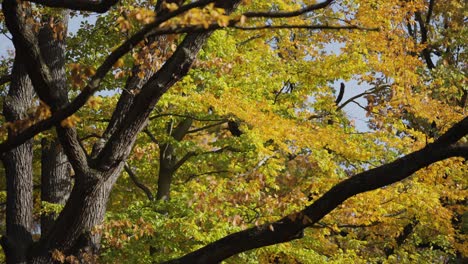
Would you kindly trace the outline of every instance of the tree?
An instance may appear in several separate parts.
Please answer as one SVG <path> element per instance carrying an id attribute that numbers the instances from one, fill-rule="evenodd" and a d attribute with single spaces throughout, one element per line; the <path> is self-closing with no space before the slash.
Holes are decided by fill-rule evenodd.
<path id="1" fill-rule="evenodd" d="M 94 262 L 100 253 L 103 259 L 133 256 L 140 262 L 163 261 L 170 263 L 216 263 L 250 250 L 303 238 L 309 227 L 322 230 L 315 235 L 306 235 L 300 251 L 270 248 L 237 258 L 292 262 L 313 257 L 322 262 L 325 256 L 351 260 L 431 259 L 466 257 L 460 220 L 466 209 L 466 160 L 468 156 L 466 104 L 463 10 L 462 1 L 336 1 L 208 1 L 66 1 L 36 0 L 28 1 L 2 0 L 2 28 L 12 36 L 15 57 L 4 61 L 2 138 L 0 146 L 6 179 L 5 232 L 1 240 L 7 263 Z M 363 95 L 367 100 L 366 110 L 372 131 L 358 133 L 343 108 Z M 342 103 L 349 86 L 342 84 L 335 100 L 334 81 L 354 79 L 371 89 Z M 83 16 L 100 13 L 94 26 L 84 22 L 76 34 L 67 34 L 68 22 L 79 12 Z M 333 42 L 343 44 L 340 54 L 329 54 L 322 49 Z M 129 193 L 130 181 L 146 195 Z M 412 236 L 413 240 L 405 249 L 405 242 Z M 40 182 L 40 191 L 35 188 L 35 181 Z"/>

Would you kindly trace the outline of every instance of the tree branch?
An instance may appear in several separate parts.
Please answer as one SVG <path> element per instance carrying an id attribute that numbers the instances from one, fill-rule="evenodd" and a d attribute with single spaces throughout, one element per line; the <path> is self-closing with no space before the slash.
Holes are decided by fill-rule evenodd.
<path id="1" fill-rule="evenodd" d="M 225 170 L 222 170 L 218 171 L 211 171 L 203 173 L 197 174 L 193 174 L 189 175 L 189 177 L 183 182 L 187 183 L 191 180 L 199 176 L 208 175 L 223 173 L 227 173 L 230 171 Z"/>
<path id="2" fill-rule="evenodd" d="M 427 14 L 426 19 L 426 25 L 429 25 L 430 24 L 430 20 L 431 20 L 434 7 L 435 3 L 435 0 L 430 0 Z"/>
<path id="3" fill-rule="evenodd" d="M 175 171 L 179 169 L 186 161 L 192 157 L 197 155 L 197 153 L 195 152 L 188 152 L 178 161 L 177 161 L 171 169 L 173 171 Z"/>
<path id="4" fill-rule="evenodd" d="M 345 85 L 344 83 L 340 83 L 340 88 L 339 93 L 335 101 L 335 105 L 336 103 L 337 107 L 343 98 L 345 90 Z"/>
<path id="5" fill-rule="evenodd" d="M 202 127 L 187 131 L 187 134 L 191 133 L 195 133 L 201 131 L 217 126 L 221 125 L 227 122 L 228 122 L 228 120 L 224 120 L 213 124 L 207 125 Z"/>
<path id="6" fill-rule="evenodd" d="M 162 117 L 169 116 L 182 117 L 186 118 L 190 118 L 196 121 L 207 121 L 214 122 L 221 121 L 225 121 L 225 119 L 215 119 L 201 118 L 189 115 L 172 113 L 161 113 L 163 114 L 159 114 L 149 117 L 149 120 L 153 120 Z"/>
<path id="7" fill-rule="evenodd" d="M 156 138 L 147 127 L 145 130 L 144 128 L 144 133 L 148 135 L 147 136 L 151 139 L 151 141 L 154 143 L 158 145 L 159 145 L 159 141 Z"/>
<path id="8" fill-rule="evenodd" d="M 11 81 L 12 79 L 12 77 L 10 73 L 9 75 L 5 75 L 0 77 L 0 86 L 1 86 Z"/>
<path id="9" fill-rule="evenodd" d="M 293 17 L 297 16 L 313 11 L 325 8 L 333 2 L 333 0 L 328 0 L 317 4 L 309 5 L 301 9 L 289 12 L 249 12 L 242 14 L 246 17 L 251 18 L 280 18 Z"/>
<path id="10" fill-rule="evenodd" d="M 131 168 L 126 164 L 124 166 L 125 171 L 127 172 L 134 184 L 144 192 L 150 201 L 154 201 L 154 197 L 151 191 L 147 186 L 140 182 L 135 174 Z"/>
<path id="11" fill-rule="evenodd" d="M 350 98 L 344 102 L 339 106 L 337 107 L 336 111 L 338 111 L 345 107 L 346 105 L 350 103 L 356 99 L 361 97 L 365 95 L 369 95 L 374 93 L 382 88 L 382 86 L 378 87 L 376 87 L 365 91 Z"/>
<path id="12" fill-rule="evenodd" d="M 422 16 L 420 12 L 415 12 L 415 18 L 419 25 L 421 33 L 421 44 L 427 44 L 428 37 L 428 33 L 427 29 L 426 24 L 423 20 Z M 426 47 L 425 47 L 422 52 L 423 58 L 424 58 L 429 69 L 433 69 L 435 68 L 435 64 L 433 62 L 431 58 L 430 50 Z"/>
<path id="13" fill-rule="evenodd" d="M 418 151 L 414 152 L 385 165 L 360 173 L 337 184 L 311 205 L 299 212 L 287 216 L 275 222 L 250 228 L 227 236 L 187 255 L 165 263 L 216 263 L 236 254 L 249 250 L 257 248 L 289 241 L 302 237 L 304 229 L 312 226 L 346 200 L 354 195 L 386 186 L 402 180 L 410 176 L 415 172 L 435 162 L 452 157 L 463 157 L 468 160 L 468 146 L 453 146 L 459 139 L 468 133 L 468 116 L 451 128 L 435 142 Z"/>
<path id="14" fill-rule="evenodd" d="M 37 134 L 50 128 L 56 124 L 70 116 L 80 109 L 94 93 L 99 87 L 101 82 L 109 71 L 110 71 L 115 63 L 119 59 L 150 34 L 154 35 L 165 34 L 170 30 L 163 31 L 151 32 L 151 31 L 162 23 L 193 8 L 201 7 L 213 1 L 204 0 L 187 4 L 172 12 L 165 14 L 146 26 L 122 44 L 108 56 L 98 69 L 87 85 L 82 90 L 82 91 L 73 101 L 63 108 L 56 111 L 49 118 L 39 122 L 19 133 L 15 136 L 0 144 L 0 155 L 11 149 L 20 145 Z M 12 17 L 16 12 L 16 7 L 11 7 L 13 0 L 4 0 L 3 5 L 4 12 L 12 21 L 14 30 L 11 34 L 21 36 L 21 32 L 18 28 L 17 17 Z M 30 55 L 32 62 L 40 62 L 40 52 L 33 50 Z M 28 46 L 24 49 L 19 50 L 31 51 L 28 45 L 32 45 L 31 41 L 25 38 L 18 45 Z"/>
<path id="15" fill-rule="evenodd" d="M 232 25 L 234 26 L 227 26 L 240 30 L 254 30 L 277 29 L 297 29 L 320 30 L 354 30 L 377 31 L 380 29 L 376 28 L 366 28 L 355 25 L 344 26 L 338 25 L 269 25 L 259 26 L 247 27 Z"/>
<path id="16" fill-rule="evenodd" d="M 60 8 L 65 8 L 78 11 L 87 11 L 100 13 L 104 13 L 108 11 L 111 7 L 118 3 L 119 0 L 101 0 L 97 1 L 89 0 L 30 0 L 28 1 L 49 7 Z"/>

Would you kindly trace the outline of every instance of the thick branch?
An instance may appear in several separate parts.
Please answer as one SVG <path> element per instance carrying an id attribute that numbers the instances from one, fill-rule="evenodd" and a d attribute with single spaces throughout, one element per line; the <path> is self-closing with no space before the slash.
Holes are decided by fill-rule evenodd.
<path id="1" fill-rule="evenodd" d="M 336 185 L 311 205 L 299 212 L 287 216 L 273 223 L 255 227 L 229 235 L 200 249 L 179 258 L 165 263 L 217 263 L 238 253 L 257 248 L 289 241 L 302 237 L 303 228 L 311 227 L 326 215 L 349 198 L 355 195 L 389 185 L 407 178 L 415 172 L 435 162 L 452 157 L 461 157 L 468 158 L 468 146 L 450 146 L 468 133 L 468 117 L 451 127 L 440 139 L 420 150 L 412 153 L 387 164 L 356 175 Z"/>
<path id="2" fill-rule="evenodd" d="M 98 69 L 87 85 L 83 88 L 81 93 L 70 103 L 65 107 L 57 111 L 49 118 L 39 122 L 18 134 L 7 141 L 0 144 L 0 153 L 4 153 L 13 148 L 20 145 L 37 134 L 50 128 L 61 121 L 70 116 L 81 108 L 99 87 L 101 82 L 105 76 L 112 68 L 116 61 L 128 52 L 141 41 L 147 37 L 151 31 L 152 35 L 162 35 L 172 31 L 171 30 L 152 32 L 153 28 L 157 27 L 162 23 L 193 8 L 204 6 L 212 1 L 205 0 L 192 3 L 185 5 L 174 11 L 157 18 L 154 22 L 149 24 L 122 44 L 108 56 Z M 12 17 L 16 11 L 16 7 L 12 7 L 13 0 L 6 0 L 3 2 L 4 8 L 3 8 L 5 15 L 9 14 L 10 20 L 14 29 L 12 34 L 21 36 L 16 17 Z M 27 47 L 19 50 L 33 51 L 28 55 L 31 57 L 30 61 L 37 62 L 41 62 L 40 53 L 36 50 Z M 24 45 L 32 44 L 24 36 L 18 45 Z"/>
<path id="3" fill-rule="evenodd" d="M 98 1 L 86 0 L 29 0 L 29 1 L 49 7 L 61 8 L 65 8 L 73 10 L 82 11 L 87 11 L 100 13 L 104 13 L 108 11 L 111 7 L 118 3 L 119 0 L 102 0 Z"/>

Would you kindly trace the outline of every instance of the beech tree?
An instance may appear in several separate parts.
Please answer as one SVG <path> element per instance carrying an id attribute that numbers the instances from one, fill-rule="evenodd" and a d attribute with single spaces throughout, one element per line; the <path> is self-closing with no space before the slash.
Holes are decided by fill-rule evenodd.
<path id="1" fill-rule="evenodd" d="M 144 262 L 191 263 L 245 262 L 284 263 L 339 261 L 365 261 L 385 262 L 466 259 L 466 220 L 466 181 L 468 149 L 466 138 L 468 131 L 466 76 L 466 33 L 462 1 L 288 1 L 217 1 L 213 0 L 119 1 L 2 0 L 1 30 L 11 37 L 15 52 L 2 61 L 1 93 L 3 110 L 0 148 L 5 178 L 5 227 L 1 241 L 6 263 Z M 368 131 L 358 131 L 352 117 L 345 110 L 351 103 L 361 107 L 368 117 Z M 69 22 L 78 17 L 83 20 L 77 32 L 68 32 Z M 369 89 L 349 97 L 354 85 Z M 94 26 L 84 20 L 95 16 Z M 326 51 L 333 45 L 339 52 Z"/>

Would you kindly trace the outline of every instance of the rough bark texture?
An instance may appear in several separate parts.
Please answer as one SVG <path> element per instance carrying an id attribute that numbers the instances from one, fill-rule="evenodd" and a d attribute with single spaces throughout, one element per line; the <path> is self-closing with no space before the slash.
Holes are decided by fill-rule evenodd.
<path id="1" fill-rule="evenodd" d="M 42 150 L 41 165 L 41 201 L 56 204 L 65 205 L 71 192 L 73 179 L 70 172 L 71 168 L 59 142 L 55 140 L 51 140 L 43 139 L 41 143 Z M 56 214 L 52 213 L 41 215 L 41 234 L 45 235 L 49 232 L 55 220 Z"/>
<path id="2" fill-rule="evenodd" d="M 72 183 L 72 179 L 70 175 L 71 168 L 60 144 L 56 139 L 52 140 L 44 139 L 41 143 L 42 151 L 41 164 L 41 200 L 46 202 L 64 205 L 70 194 Z M 48 23 L 51 18 L 47 16 L 43 17 L 44 26 L 39 30 L 38 39 L 39 47 L 45 63 L 50 70 L 52 80 L 59 89 L 55 89 L 54 99 L 58 106 L 64 106 L 68 101 L 68 95 L 67 82 L 65 70 L 65 53 L 66 49 L 65 38 L 67 31 L 69 11 L 62 11 L 59 19 L 55 19 L 54 23 L 59 23 L 63 24 L 64 31 L 60 34 L 55 36 L 53 30 Z M 52 213 L 41 217 L 41 234 L 47 234 L 54 222 L 56 215 Z"/>
<path id="3" fill-rule="evenodd" d="M 2 239 L 2 245 L 6 254 L 7 262 L 12 263 L 22 263 L 26 261 L 26 255 L 28 248 L 32 243 L 33 215 L 33 195 L 32 160 L 33 156 L 32 149 L 32 142 L 30 140 L 25 143 L 13 149 L 2 156 L 2 160 L 5 167 L 7 188 L 6 223 L 6 235 Z M 31 82 L 27 75 L 26 68 L 24 64 L 25 60 L 22 56 L 16 55 L 12 73 L 13 78 L 9 88 L 8 97 L 5 99 L 3 112 L 7 121 L 12 123 L 14 128 L 9 130 L 9 137 L 15 134 L 14 129 L 20 128 L 21 124 L 13 122 L 27 118 L 27 112 L 31 105 L 34 92 Z"/>

